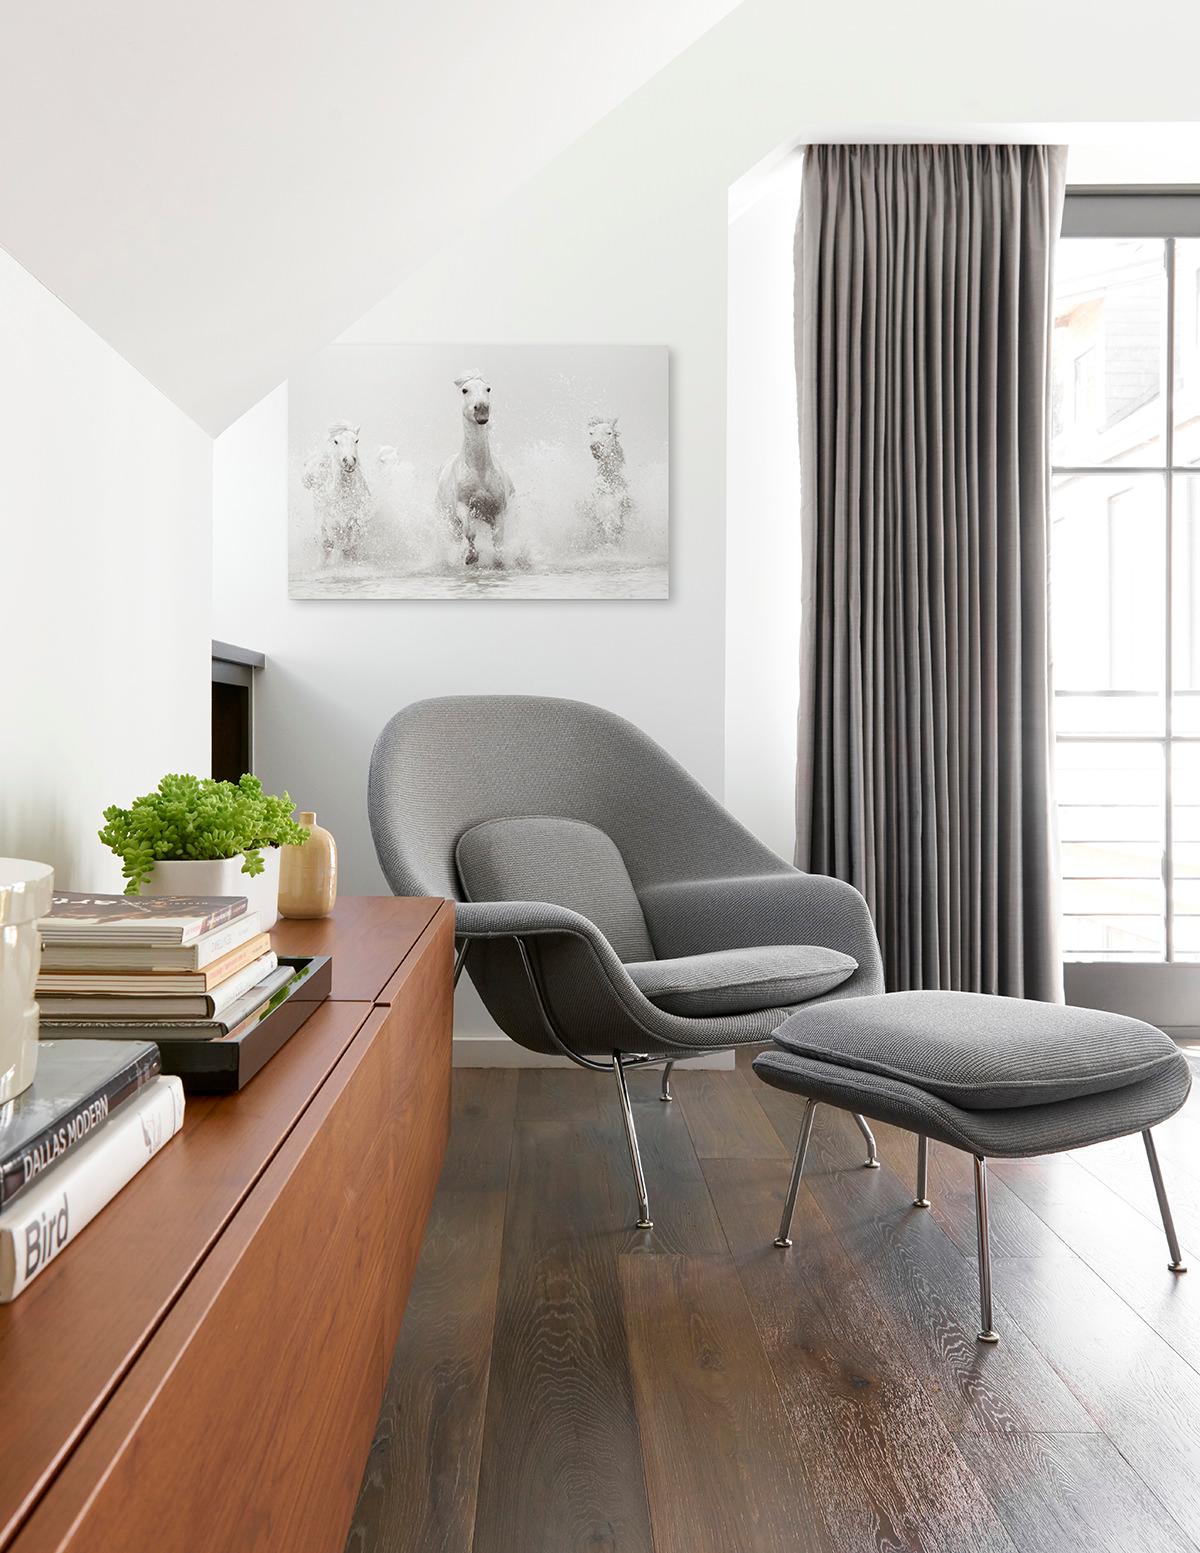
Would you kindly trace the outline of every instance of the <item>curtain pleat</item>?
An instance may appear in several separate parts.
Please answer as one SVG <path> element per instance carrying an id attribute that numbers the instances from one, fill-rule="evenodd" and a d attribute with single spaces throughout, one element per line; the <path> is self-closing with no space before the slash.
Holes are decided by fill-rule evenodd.
<path id="1" fill-rule="evenodd" d="M 1053 247 L 1061 216 L 1065 158 L 1060 148 L 1029 146 L 891 146 L 816 146 L 807 151 L 796 248 L 796 315 L 804 549 L 801 582 L 803 643 L 797 789 L 797 863 L 848 880 L 864 893 L 876 918 L 889 989 L 948 988 L 1057 1000 L 1061 997 L 1051 779 L 1052 731 L 1048 621 L 1049 515 L 1048 424 Z"/>

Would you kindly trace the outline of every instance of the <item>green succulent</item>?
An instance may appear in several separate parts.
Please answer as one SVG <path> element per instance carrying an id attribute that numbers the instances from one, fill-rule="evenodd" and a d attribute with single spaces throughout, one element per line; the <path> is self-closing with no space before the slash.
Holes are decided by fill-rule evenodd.
<path id="1" fill-rule="evenodd" d="M 260 779 L 245 773 L 236 784 L 187 774 L 165 775 L 155 791 L 137 798 L 127 810 L 115 805 L 104 810 L 105 825 L 98 838 L 121 859 L 127 894 L 137 894 L 158 860 L 214 860 L 246 855 L 241 872 L 254 877 L 263 871 L 262 847 L 304 843 L 310 832 L 292 821 L 293 802 L 286 792 L 278 797 L 265 794 Z"/>

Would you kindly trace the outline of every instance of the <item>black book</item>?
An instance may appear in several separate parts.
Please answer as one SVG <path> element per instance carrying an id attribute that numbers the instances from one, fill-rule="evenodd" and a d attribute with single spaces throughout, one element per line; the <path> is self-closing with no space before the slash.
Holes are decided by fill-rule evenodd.
<path id="1" fill-rule="evenodd" d="M 8 1205 L 45 1170 L 86 1140 L 113 1113 L 142 1090 L 162 1070 L 159 1049 L 149 1040 L 43 1040 L 39 1042 L 37 1071 L 33 1084 L 14 1099 L 0 1106 L 0 1210 Z"/>

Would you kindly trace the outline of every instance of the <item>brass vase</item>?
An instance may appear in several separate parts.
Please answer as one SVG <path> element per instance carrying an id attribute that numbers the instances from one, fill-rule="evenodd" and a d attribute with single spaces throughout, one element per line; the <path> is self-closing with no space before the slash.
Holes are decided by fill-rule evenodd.
<path id="1" fill-rule="evenodd" d="M 316 813 L 307 811 L 297 815 L 297 823 L 310 831 L 309 839 L 300 846 L 286 845 L 280 848 L 279 912 L 285 918 L 308 919 L 328 916 L 333 910 L 337 893 L 337 849 L 333 836 L 316 822 Z"/>

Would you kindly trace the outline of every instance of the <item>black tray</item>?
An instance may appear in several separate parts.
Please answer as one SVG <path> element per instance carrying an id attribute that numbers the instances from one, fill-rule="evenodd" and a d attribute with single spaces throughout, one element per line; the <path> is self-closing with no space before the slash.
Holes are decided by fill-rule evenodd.
<path id="1" fill-rule="evenodd" d="M 328 956 L 279 956 L 279 964 L 294 966 L 297 974 L 275 993 L 253 1023 L 239 1035 L 207 1039 L 169 1039 L 158 1043 L 162 1058 L 162 1072 L 181 1076 L 187 1093 L 232 1093 L 242 1088 L 290 1038 L 330 994 L 332 957 Z"/>

